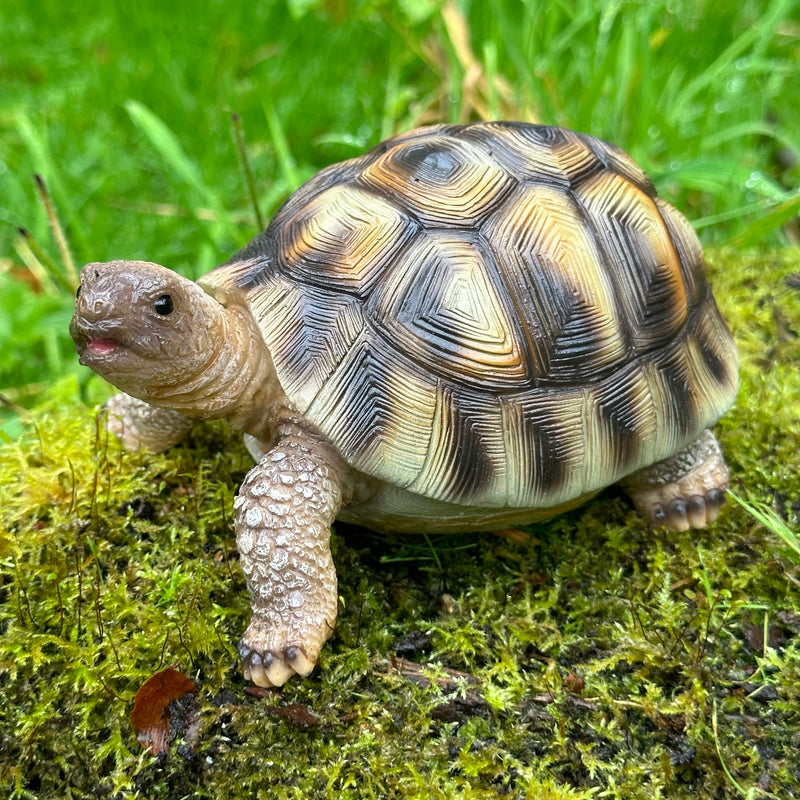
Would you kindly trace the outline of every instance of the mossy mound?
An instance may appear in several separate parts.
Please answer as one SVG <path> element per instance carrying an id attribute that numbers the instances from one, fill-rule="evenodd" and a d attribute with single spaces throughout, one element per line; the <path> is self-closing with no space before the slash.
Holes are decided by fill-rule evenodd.
<path id="1" fill-rule="evenodd" d="M 200 426 L 186 444 L 160 456 L 127 454 L 99 428 L 86 406 L 37 413 L 24 437 L 0 452 L 0 795 L 24 798 L 164 797 L 274 798 L 528 798 L 532 800 L 790 797 L 800 788 L 800 573 L 795 544 L 800 502 L 798 495 L 798 332 L 797 251 L 744 256 L 713 252 L 712 283 L 742 351 L 742 388 L 738 404 L 717 427 L 739 496 L 768 505 L 783 539 L 736 503 L 708 530 L 677 535 L 647 528 L 615 490 L 567 516 L 532 529 L 529 547 L 488 536 L 384 537 L 339 525 L 332 540 L 342 599 L 339 624 L 313 675 L 259 697 L 246 693 L 234 649 L 248 616 L 246 589 L 237 565 L 231 523 L 232 497 L 250 462 L 240 442 L 219 424 Z M 136 690 L 155 672 L 173 664 L 199 686 L 169 753 L 156 758 L 141 748 L 128 718 Z"/>

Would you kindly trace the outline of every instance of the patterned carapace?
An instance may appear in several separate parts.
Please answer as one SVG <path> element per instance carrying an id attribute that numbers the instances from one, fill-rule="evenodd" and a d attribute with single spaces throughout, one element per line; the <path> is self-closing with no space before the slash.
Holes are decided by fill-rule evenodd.
<path id="1" fill-rule="evenodd" d="M 656 195 L 652 183 L 624 152 L 598 139 L 559 128 L 515 123 L 482 123 L 421 128 L 383 143 L 363 156 L 325 169 L 293 194 L 261 236 L 200 282 L 216 290 L 245 291 L 287 396 L 351 464 L 362 472 L 429 498 L 481 507 L 548 507 L 608 485 L 630 472 L 675 453 L 723 414 L 735 394 L 737 362 L 733 342 L 706 283 L 700 244 L 685 217 Z"/>

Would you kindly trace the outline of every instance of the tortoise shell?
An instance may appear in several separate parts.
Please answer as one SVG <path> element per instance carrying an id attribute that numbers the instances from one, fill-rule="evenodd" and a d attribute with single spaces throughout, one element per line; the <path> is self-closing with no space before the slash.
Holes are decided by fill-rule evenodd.
<path id="1" fill-rule="evenodd" d="M 624 152 L 598 139 L 556 127 L 495 122 L 422 128 L 388 140 L 362 156 L 324 169 L 289 197 L 263 234 L 200 282 L 221 297 L 243 296 L 257 320 L 287 397 L 357 470 L 426 498 L 477 507 L 551 507 L 602 488 L 637 469 L 672 455 L 717 420 L 732 402 L 737 387 L 737 358 L 733 343 L 706 282 L 701 247 L 687 220 L 657 195 L 650 180 Z"/>

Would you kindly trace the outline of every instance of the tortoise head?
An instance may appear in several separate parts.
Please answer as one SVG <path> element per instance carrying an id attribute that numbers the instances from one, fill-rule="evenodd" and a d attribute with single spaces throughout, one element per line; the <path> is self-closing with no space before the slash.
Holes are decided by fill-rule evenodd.
<path id="1" fill-rule="evenodd" d="M 196 284 L 157 264 L 134 261 L 114 261 L 88 264 L 82 270 L 70 332 L 80 357 L 80 363 L 88 366 L 108 381 L 124 391 L 143 400 L 152 401 L 194 378 L 201 373 L 218 349 L 222 328 L 223 307 Z"/>

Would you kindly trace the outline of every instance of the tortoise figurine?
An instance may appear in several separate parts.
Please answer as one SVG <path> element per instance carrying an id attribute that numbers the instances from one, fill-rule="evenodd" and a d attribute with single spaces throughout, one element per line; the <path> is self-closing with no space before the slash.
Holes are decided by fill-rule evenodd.
<path id="1" fill-rule="evenodd" d="M 252 619 L 238 646 L 245 677 L 261 686 L 281 686 L 292 674 L 308 675 L 337 619 L 337 580 L 328 544 L 334 518 L 382 531 L 490 531 L 553 517 L 619 482 L 646 519 L 675 531 L 709 524 L 723 503 L 729 473 L 710 427 L 729 408 L 736 394 L 738 361 L 734 344 L 706 282 L 701 246 L 687 220 L 656 194 L 652 182 L 624 152 L 596 138 L 553 126 L 492 122 L 419 128 L 381 143 L 363 156 L 325 168 L 288 198 L 264 232 L 196 284 L 152 262 L 118 261 L 85 265 L 70 329 L 82 362 L 123 391 L 109 401 L 109 427 L 127 447 L 160 451 L 177 443 L 197 419 L 223 418 L 246 434 L 258 462 L 245 478 L 234 504 L 237 544 L 252 603 Z"/>

